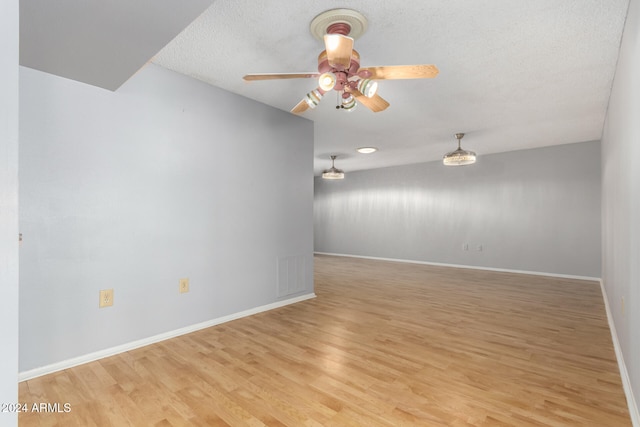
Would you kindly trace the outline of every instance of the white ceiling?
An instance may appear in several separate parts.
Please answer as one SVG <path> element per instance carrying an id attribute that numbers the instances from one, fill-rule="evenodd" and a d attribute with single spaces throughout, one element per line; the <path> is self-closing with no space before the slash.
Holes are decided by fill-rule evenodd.
<path id="1" fill-rule="evenodd" d="M 61 0 L 20 0 L 20 64 L 32 68 L 111 90 L 115 90 L 149 61 L 153 55 L 170 41 L 208 7 L 213 0 Z"/>
<path id="2" fill-rule="evenodd" d="M 281 0 L 265 2 L 246 0 L 217 0 L 153 58 L 151 62 L 289 112 L 304 95 L 318 85 L 311 79 L 246 82 L 241 77 L 248 73 L 315 71 L 323 44 L 310 34 L 309 23 L 317 14 L 332 8 L 356 9 L 368 19 L 368 29 L 355 43 L 363 66 L 421 64 L 436 64 L 441 71 L 436 79 L 381 81 L 378 93 L 392 104 L 387 110 L 376 114 L 361 106 L 352 113 L 336 110 L 333 92 L 326 95 L 320 106 L 301 115 L 315 123 L 315 174 L 330 166 L 329 154 L 339 154 L 335 165 L 348 171 L 436 160 L 456 147 L 455 132 L 466 132 L 462 147 L 484 154 L 600 139 L 629 0 L 403 0 L 343 0 Z M 134 1 L 67 0 L 52 3 L 44 0 L 21 0 L 21 15 L 25 4 L 35 4 L 39 21 L 28 15 L 21 20 L 21 62 L 30 55 L 40 57 L 47 51 L 36 43 L 22 47 L 26 36 L 35 32 L 42 46 L 49 37 L 40 26 L 47 24 L 46 16 L 56 17 L 46 30 L 59 36 L 58 52 L 78 50 L 77 44 L 93 46 L 104 60 L 141 65 L 114 50 L 100 51 L 103 42 L 120 36 L 114 46 L 125 47 L 123 32 L 131 41 L 164 31 L 164 37 L 177 33 L 174 28 L 195 16 L 211 1 L 141 0 L 134 23 L 123 31 L 122 17 Z M 376 154 L 362 155 L 355 152 L 356 147 L 370 145 L 380 148 Z M 96 23 L 83 18 L 89 8 L 101 23 L 99 33 L 92 30 Z M 63 75 L 47 64 L 33 67 Z M 155 46 L 143 46 L 150 59 Z M 182 6 L 191 5 L 188 13 L 179 13 Z M 75 31 L 70 37 L 68 27 Z"/>

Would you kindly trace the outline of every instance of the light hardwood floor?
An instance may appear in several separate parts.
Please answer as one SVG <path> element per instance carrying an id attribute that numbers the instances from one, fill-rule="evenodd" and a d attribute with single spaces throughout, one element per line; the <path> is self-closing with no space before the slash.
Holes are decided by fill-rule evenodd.
<path id="1" fill-rule="evenodd" d="M 20 401 L 71 403 L 71 413 L 24 413 L 19 416 L 20 426 L 293 426 L 579 426 L 618 427 L 631 425 L 610 335 L 600 288 L 596 282 L 337 257 L 315 256 L 315 282 L 317 298 L 228 323 L 25 382 L 20 384 Z"/>

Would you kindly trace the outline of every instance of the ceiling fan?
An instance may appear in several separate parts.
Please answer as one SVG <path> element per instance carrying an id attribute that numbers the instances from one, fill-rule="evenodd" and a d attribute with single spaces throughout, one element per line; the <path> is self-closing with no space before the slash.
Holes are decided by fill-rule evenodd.
<path id="1" fill-rule="evenodd" d="M 377 80 L 435 78 L 439 71 L 435 65 L 417 65 L 360 67 L 360 55 L 353 48 L 354 40 L 366 31 L 367 21 L 363 15 L 351 9 L 333 9 L 324 12 L 314 18 L 310 25 L 311 32 L 317 38 L 324 41 L 325 49 L 318 57 L 318 72 L 292 73 L 247 74 L 242 78 L 247 81 L 306 78 L 318 78 L 318 87 L 307 94 L 290 112 L 299 114 L 309 109 L 314 109 L 326 93 L 332 90 L 337 91 L 342 101 L 335 108 L 351 111 L 359 102 L 374 112 L 384 111 L 390 104 L 377 94 Z"/>

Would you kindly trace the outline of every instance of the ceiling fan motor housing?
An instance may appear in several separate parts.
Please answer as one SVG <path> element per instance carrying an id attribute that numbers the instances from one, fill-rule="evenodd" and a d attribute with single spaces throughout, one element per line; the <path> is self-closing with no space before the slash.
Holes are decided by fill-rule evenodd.
<path id="1" fill-rule="evenodd" d="M 334 90 L 340 91 L 344 90 L 344 86 L 348 84 L 349 77 L 350 78 L 358 75 L 358 71 L 360 67 L 360 56 L 356 50 L 352 51 L 351 61 L 348 69 L 344 70 L 338 70 L 329 64 L 326 50 L 323 50 L 318 57 L 318 71 L 320 74 L 329 73 L 333 73 L 336 77 L 336 83 Z"/>
<path id="2" fill-rule="evenodd" d="M 290 111 L 296 115 L 316 107 L 324 94 L 333 89 L 342 97 L 342 101 L 338 100 L 338 108 L 350 111 L 360 102 L 373 112 L 380 112 L 389 107 L 389 103 L 377 94 L 377 84 L 374 80 L 433 78 L 437 76 L 439 70 L 433 65 L 383 66 L 360 68 L 360 55 L 353 48 L 354 41 L 367 30 L 367 19 L 357 11 L 347 9 L 332 9 L 317 15 L 310 24 L 310 30 L 313 36 L 323 41 L 325 48 L 318 57 L 318 73 L 283 73 L 249 74 L 242 77 L 246 81 L 281 79 L 318 78 L 318 87 L 308 94 Z"/>
<path id="3" fill-rule="evenodd" d="M 357 11 L 349 9 L 333 9 L 324 12 L 314 18 L 311 23 L 310 28 L 312 35 L 322 41 L 325 34 L 336 34 L 356 39 L 366 31 L 368 25 L 365 17 Z M 354 77 L 368 78 L 367 71 L 363 71 L 364 75 L 360 75 L 358 71 L 360 67 L 360 56 L 354 48 L 351 53 L 351 57 L 348 69 L 341 66 L 337 68 L 329 64 L 327 50 L 322 51 L 318 57 L 318 70 L 320 74 L 329 73 L 335 74 L 336 85 L 332 88 L 337 91 L 344 91 L 347 86 L 353 89 L 357 88 L 357 83 L 348 80 Z"/>

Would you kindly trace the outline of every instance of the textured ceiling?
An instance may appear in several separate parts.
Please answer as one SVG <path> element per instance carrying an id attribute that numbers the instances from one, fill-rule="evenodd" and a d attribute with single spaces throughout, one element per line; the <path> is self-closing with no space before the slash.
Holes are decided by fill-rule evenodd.
<path id="1" fill-rule="evenodd" d="M 318 108 L 306 111 L 302 116 L 315 122 L 315 174 L 330 166 L 329 154 L 339 154 L 335 165 L 348 171 L 436 160 L 456 146 L 455 132 L 466 132 L 462 146 L 482 154 L 600 139 L 628 4 L 628 0 L 538 0 L 444 1 L 440 0 L 370 1 L 329 1 L 325 0 L 257 2 L 248 0 L 219 0 L 154 57 L 154 63 L 281 109 L 288 111 L 308 92 L 318 86 L 313 79 L 243 82 L 242 75 L 249 73 L 315 71 L 323 44 L 311 35 L 308 24 L 317 14 L 332 8 L 356 9 L 368 19 L 368 29 L 355 43 L 363 66 L 421 64 L 436 64 L 441 72 L 436 79 L 380 81 L 378 93 L 392 104 L 387 110 L 375 114 L 360 105 L 354 112 L 337 111 L 334 93 L 328 93 Z M 355 148 L 366 145 L 378 146 L 379 152 L 369 155 L 356 154 Z"/>
<path id="2" fill-rule="evenodd" d="M 363 66 L 420 64 L 436 64 L 441 71 L 436 79 L 380 81 L 379 94 L 392 104 L 385 112 L 373 113 L 362 106 L 350 113 L 335 110 L 335 99 L 330 92 L 316 110 L 308 110 L 301 116 L 314 121 L 315 174 L 330 166 L 329 154 L 339 154 L 335 165 L 348 171 L 436 160 L 456 147 L 455 132 L 466 132 L 462 147 L 484 154 L 600 139 L 629 0 L 447 0 L 371 0 L 278 0 L 267 2 L 244 0 L 107 0 L 20 0 L 20 59 L 22 65 L 114 90 L 150 59 L 156 64 L 287 111 L 318 84 L 312 79 L 244 82 L 242 76 L 248 73 L 315 71 L 323 44 L 310 34 L 309 23 L 317 14 L 332 8 L 351 8 L 360 12 L 368 19 L 368 29 L 355 43 Z M 372 155 L 357 154 L 355 147 L 373 145 L 380 149 Z"/>

